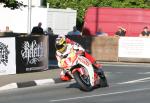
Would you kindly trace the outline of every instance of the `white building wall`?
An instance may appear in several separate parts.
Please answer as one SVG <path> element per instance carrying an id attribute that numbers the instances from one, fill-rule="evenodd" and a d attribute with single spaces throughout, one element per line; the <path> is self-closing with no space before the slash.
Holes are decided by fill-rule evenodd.
<path id="1" fill-rule="evenodd" d="M 66 9 L 48 9 L 47 18 L 47 26 L 52 28 L 55 34 L 65 35 L 74 28 L 72 27 L 76 25 L 76 19 L 77 15 L 75 14 L 77 14 L 76 10 Z"/>
<path id="2" fill-rule="evenodd" d="M 37 26 L 39 22 L 42 22 L 42 27 L 45 31 L 47 28 L 47 27 L 51 27 L 53 30 L 55 34 L 61 34 L 65 35 L 66 34 L 70 31 L 72 30 L 73 26 L 77 25 L 76 24 L 76 10 L 66 9 L 56 9 L 46 8 L 32 7 L 31 16 L 31 28 L 32 30 L 33 26 Z M 12 31 L 18 33 L 27 33 L 28 25 L 28 7 L 20 9 L 12 10 L 8 8 L 4 8 L 2 5 L 0 8 L 1 17 L 0 15 L 0 31 L 2 32 L 4 31 L 6 26 L 9 26 Z"/>
<path id="3" fill-rule="evenodd" d="M 23 8 L 22 10 L 20 9 L 15 10 L 11 10 L 8 8 L 0 8 L 0 14 L 1 12 L 0 21 L 0 29 L 2 33 L 4 31 L 6 26 L 9 26 L 10 28 L 13 32 L 22 33 L 27 33 L 27 29 L 28 25 L 27 26 L 28 20 L 28 8 Z M 48 27 L 47 26 L 47 9 L 45 8 L 38 8 L 34 7 L 36 8 L 32 8 L 31 23 L 31 29 L 33 26 L 37 26 L 38 24 L 38 22 L 42 22 L 43 25 L 41 26 L 44 28 Z"/>

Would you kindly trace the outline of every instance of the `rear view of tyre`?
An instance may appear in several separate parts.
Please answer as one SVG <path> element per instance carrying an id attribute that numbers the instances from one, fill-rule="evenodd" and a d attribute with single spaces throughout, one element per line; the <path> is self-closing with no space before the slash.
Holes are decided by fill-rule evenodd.
<path id="1" fill-rule="evenodd" d="M 74 74 L 73 74 L 76 81 L 81 87 L 83 90 L 87 91 L 91 91 L 93 89 L 90 83 L 90 79 L 89 76 L 83 75 L 82 75 L 77 71 L 75 71 Z"/>
<path id="2" fill-rule="evenodd" d="M 106 78 L 104 74 L 103 76 L 100 76 L 100 87 L 108 87 L 108 83 Z"/>

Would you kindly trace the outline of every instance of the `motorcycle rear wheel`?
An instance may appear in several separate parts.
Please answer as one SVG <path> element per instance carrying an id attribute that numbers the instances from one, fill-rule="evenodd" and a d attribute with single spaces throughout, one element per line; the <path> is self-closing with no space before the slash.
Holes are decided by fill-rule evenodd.
<path id="1" fill-rule="evenodd" d="M 105 75 L 103 77 L 99 76 L 100 78 L 100 87 L 108 87 L 108 83 L 106 78 Z"/>

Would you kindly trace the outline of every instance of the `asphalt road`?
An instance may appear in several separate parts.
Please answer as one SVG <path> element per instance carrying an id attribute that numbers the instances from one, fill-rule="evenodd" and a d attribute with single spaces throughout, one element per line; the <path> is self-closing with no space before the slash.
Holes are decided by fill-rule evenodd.
<path id="1" fill-rule="evenodd" d="M 99 88 L 94 90 L 90 92 L 85 92 L 78 89 L 78 85 L 74 82 L 66 83 L 62 83 L 55 85 L 47 85 L 34 87 L 24 88 L 6 91 L 0 92 L 0 103 L 150 103 L 150 67 L 136 66 L 104 66 L 104 69 L 106 73 L 108 80 L 110 86 L 106 88 Z"/>

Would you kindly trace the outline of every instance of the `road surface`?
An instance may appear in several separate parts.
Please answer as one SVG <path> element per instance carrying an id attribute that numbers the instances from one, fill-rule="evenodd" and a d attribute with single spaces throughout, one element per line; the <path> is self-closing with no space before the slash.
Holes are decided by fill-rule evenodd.
<path id="1" fill-rule="evenodd" d="M 85 92 L 78 89 L 78 85 L 73 81 L 73 82 L 66 83 L 62 83 L 51 85 L 38 86 L 34 87 L 16 89 L 5 91 L 1 91 L 0 94 L 0 103 L 150 103 L 150 67 L 136 66 L 104 66 L 104 70 L 106 73 L 108 80 L 110 86 L 105 88 L 99 88 L 94 90 L 90 92 Z"/>

